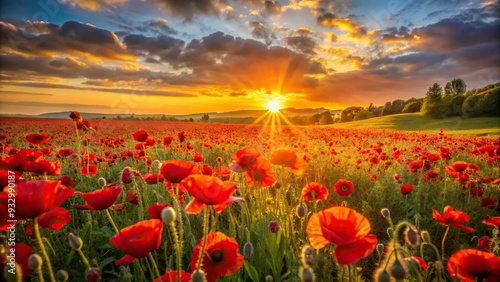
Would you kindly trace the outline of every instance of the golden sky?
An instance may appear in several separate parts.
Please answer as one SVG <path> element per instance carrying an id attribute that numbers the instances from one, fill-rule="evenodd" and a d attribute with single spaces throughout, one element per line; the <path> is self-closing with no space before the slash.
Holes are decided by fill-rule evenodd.
<path id="1" fill-rule="evenodd" d="M 263 109 L 269 100 L 279 99 L 284 107 L 341 109 L 350 106 L 383 105 L 386 101 L 424 97 L 426 91 L 435 81 L 443 85 L 457 76 L 463 78 L 470 89 L 497 82 L 500 78 L 499 4 L 493 1 L 477 0 L 470 1 L 408 0 L 394 1 L 318 0 L 273 1 L 245 0 L 84 0 L 39 1 L 36 5 L 26 0 L 2 1 L 0 20 L 0 114 L 34 114 L 63 111 L 75 111 L 101 113 L 178 114 L 231 111 L 245 109 Z"/>

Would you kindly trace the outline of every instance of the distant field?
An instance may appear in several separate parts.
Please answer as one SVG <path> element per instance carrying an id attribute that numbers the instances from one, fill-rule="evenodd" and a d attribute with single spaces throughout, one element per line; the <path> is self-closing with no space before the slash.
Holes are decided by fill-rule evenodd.
<path id="1" fill-rule="evenodd" d="M 453 118 L 437 120 L 426 117 L 420 114 L 411 113 L 413 114 L 402 114 L 379 117 L 368 119 L 366 120 L 335 124 L 327 127 L 346 128 L 365 128 L 384 129 L 410 131 L 415 131 L 433 133 L 439 132 L 440 128 L 443 128 L 446 134 L 463 135 L 473 135 L 477 136 L 490 135 L 500 135 L 500 117 L 491 117 L 471 118 L 467 119 L 461 118 Z"/>

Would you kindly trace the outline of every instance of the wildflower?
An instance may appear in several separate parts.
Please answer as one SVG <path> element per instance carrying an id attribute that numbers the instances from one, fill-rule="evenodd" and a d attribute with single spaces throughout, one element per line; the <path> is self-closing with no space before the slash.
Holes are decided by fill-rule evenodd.
<path id="1" fill-rule="evenodd" d="M 327 188 L 326 188 L 319 183 L 315 182 L 312 182 L 308 184 L 302 189 L 302 196 L 305 201 L 315 201 L 316 204 L 319 200 L 326 200 L 328 196 L 328 192 Z"/>
<path id="2" fill-rule="evenodd" d="M 450 206 L 446 206 L 443 211 L 443 215 L 440 215 L 438 211 L 434 209 L 433 210 L 433 218 L 437 220 L 441 225 L 447 226 L 450 224 L 465 231 L 469 233 L 474 232 L 474 229 L 463 225 L 463 223 L 467 222 L 471 219 L 470 218 L 465 212 L 461 211 L 455 210 Z"/>
<path id="3" fill-rule="evenodd" d="M 222 276 L 230 276 L 237 272 L 243 264 L 244 256 L 238 253 L 238 243 L 232 238 L 220 232 L 211 232 L 207 234 L 205 251 L 202 258 L 202 268 L 206 275 L 207 282 L 214 282 Z M 204 239 L 202 238 L 199 244 L 194 249 L 191 258 L 191 271 L 197 270 L 197 266 Z"/>
<path id="4" fill-rule="evenodd" d="M 345 179 L 339 179 L 334 185 L 334 191 L 341 196 L 344 197 L 348 196 L 353 192 L 354 188 L 353 183 Z"/>
<path id="5" fill-rule="evenodd" d="M 500 259 L 492 253 L 485 252 L 473 249 L 464 249 L 458 251 L 451 256 L 448 261 L 447 266 L 448 271 L 451 277 L 456 277 L 464 281 L 475 281 L 476 277 L 480 281 L 500 281 Z"/>
<path id="6" fill-rule="evenodd" d="M 369 233 L 371 229 L 370 223 L 366 217 L 352 209 L 345 207 L 333 207 L 321 211 L 312 215 L 309 220 L 306 231 L 311 245 L 316 249 L 320 249 L 331 243 L 336 245 L 334 252 L 337 263 L 342 265 L 355 263 L 360 259 L 368 256 L 375 248 L 377 241 L 375 235 Z"/>
<path id="7" fill-rule="evenodd" d="M 181 160 L 173 160 L 169 161 L 164 161 L 160 169 L 160 174 L 168 181 L 175 184 L 179 183 L 188 176 L 192 174 L 199 174 L 200 172 L 196 165 L 190 162 Z"/>
<path id="8" fill-rule="evenodd" d="M 110 238 L 110 243 L 126 253 L 124 257 L 116 261 L 115 260 L 115 265 L 120 265 L 130 263 L 137 258 L 142 258 L 146 256 L 151 252 L 159 248 L 161 243 L 161 238 L 163 226 L 162 221 L 158 219 L 142 220 L 120 230 L 119 233 Z"/>
<path id="9" fill-rule="evenodd" d="M 113 185 L 100 189 L 96 190 L 92 192 L 76 192 L 82 195 L 86 203 L 85 205 L 77 204 L 74 205 L 74 208 L 78 209 L 89 210 L 104 210 L 110 207 L 114 204 L 122 190 L 120 186 Z"/>
<path id="10" fill-rule="evenodd" d="M 30 144 L 37 145 L 42 145 L 47 141 L 49 137 L 47 136 L 48 135 L 35 133 L 36 134 L 31 134 L 26 136 L 25 138 Z"/>
<path id="11" fill-rule="evenodd" d="M 406 195 L 410 193 L 413 189 L 414 188 L 413 185 L 409 184 L 403 184 L 401 188 L 401 194 Z"/>

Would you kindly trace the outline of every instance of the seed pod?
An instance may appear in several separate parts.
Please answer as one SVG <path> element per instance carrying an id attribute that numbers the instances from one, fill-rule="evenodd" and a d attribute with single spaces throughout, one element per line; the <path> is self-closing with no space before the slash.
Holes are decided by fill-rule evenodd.
<path id="1" fill-rule="evenodd" d="M 196 270 L 192 272 L 191 278 L 191 282 L 206 282 L 206 276 L 202 269 L 198 270 Z"/>
<path id="2" fill-rule="evenodd" d="M 168 225 L 168 224 L 172 224 L 175 221 L 176 217 L 176 211 L 171 207 L 166 207 L 162 210 L 161 214 L 161 218 L 164 223 Z"/>
<path id="3" fill-rule="evenodd" d="M 101 177 L 97 179 L 99 180 L 97 181 L 99 186 L 102 187 L 106 186 L 107 184 L 107 182 L 105 178 Z"/>
<path id="4" fill-rule="evenodd" d="M 28 261 L 28 265 L 31 270 L 35 270 L 38 269 L 39 266 L 42 265 L 43 261 L 39 254 L 33 254 L 29 257 Z"/>

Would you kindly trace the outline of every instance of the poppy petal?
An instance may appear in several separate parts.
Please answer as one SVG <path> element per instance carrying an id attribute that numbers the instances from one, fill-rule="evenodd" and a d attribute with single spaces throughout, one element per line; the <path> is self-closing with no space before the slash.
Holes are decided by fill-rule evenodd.
<path id="1" fill-rule="evenodd" d="M 117 266 L 125 264 L 129 264 L 131 263 L 136 259 L 132 256 L 127 254 L 128 255 L 126 255 L 120 259 L 115 261 L 115 265 Z"/>
<path id="2" fill-rule="evenodd" d="M 354 263 L 358 261 L 359 259 L 364 258 L 371 254 L 375 247 L 377 242 L 376 235 L 370 234 L 358 241 L 349 244 L 341 245 L 336 246 L 334 253 L 338 264 L 345 265 Z"/>
<path id="3" fill-rule="evenodd" d="M 200 213 L 205 205 L 205 204 L 202 203 L 196 200 L 196 198 L 194 198 L 186 205 L 185 210 L 187 214 L 190 214 L 195 215 Z"/>
<path id="4" fill-rule="evenodd" d="M 43 214 L 37 218 L 39 225 L 46 229 L 53 230 L 59 230 L 65 225 L 71 221 L 71 217 L 69 211 L 63 208 L 57 207 L 56 208 Z"/>

